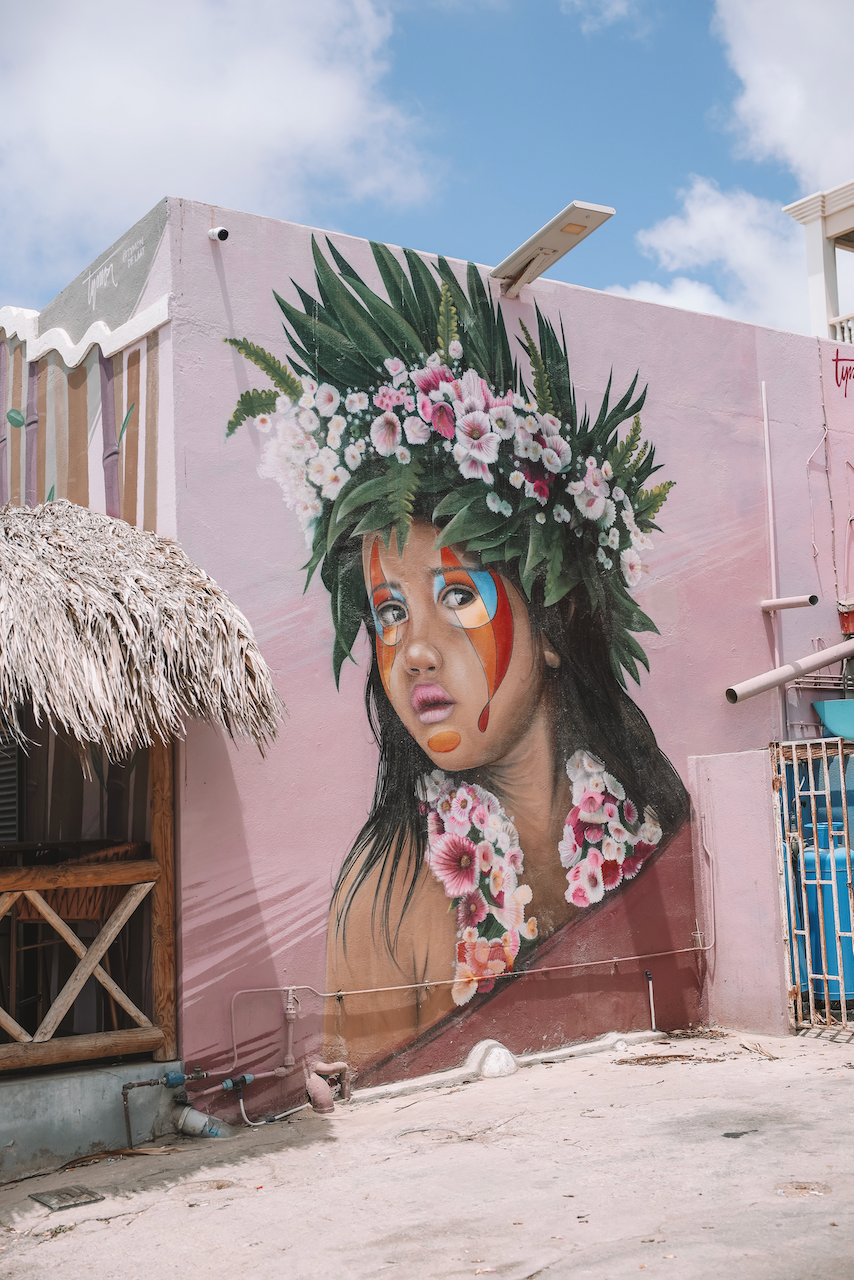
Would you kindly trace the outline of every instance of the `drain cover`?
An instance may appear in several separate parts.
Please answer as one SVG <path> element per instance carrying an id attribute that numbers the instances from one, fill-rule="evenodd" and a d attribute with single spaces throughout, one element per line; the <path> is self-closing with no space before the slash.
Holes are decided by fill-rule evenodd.
<path id="1" fill-rule="evenodd" d="M 104 1197 L 80 1185 L 71 1185 L 61 1189 L 30 1194 L 30 1198 L 44 1205 L 52 1211 L 76 1207 L 102 1201 Z"/>

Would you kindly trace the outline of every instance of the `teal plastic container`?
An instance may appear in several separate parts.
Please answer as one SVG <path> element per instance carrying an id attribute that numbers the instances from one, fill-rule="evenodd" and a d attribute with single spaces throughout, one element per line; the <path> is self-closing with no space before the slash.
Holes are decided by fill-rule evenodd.
<path id="1" fill-rule="evenodd" d="M 823 725 L 833 737 L 842 738 L 848 741 L 854 741 L 854 699 L 837 699 L 812 703 Z"/>

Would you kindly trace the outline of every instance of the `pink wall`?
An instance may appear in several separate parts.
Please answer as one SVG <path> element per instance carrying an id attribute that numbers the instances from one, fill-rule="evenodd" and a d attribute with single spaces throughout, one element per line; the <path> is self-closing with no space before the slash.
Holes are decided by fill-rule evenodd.
<path id="1" fill-rule="evenodd" d="M 304 541 L 275 484 L 256 475 L 262 440 L 246 427 L 226 441 L 225 427 L 240 392 L 265 380 L 220 339 L 245 335 L 284 358 L 287 351 L 272 288 L 298 305 L 292 278 L 314 291 L 309 228 L 184 201 L 169 201 L 177 534 L 187 552 L 229 591 L 250 620 L 290 711 L 279 742 L 264 761 L 250 745 L 233 746 L 212 730 L 193 726 L 179 764 L 182 1011 L 183 1053 L 188 1062 L 229 1063 L 228 1003 L 235 989 L 297 983 L 323 986 L 326 913 L 337 868 L 368 810 L 376 760 L 362 704 L 363 672 L 347 664 L 337 693 L 331 675 L 332 632 L 326 595 L 317 579 L 303 595 Z M 662 527 L 638 601 L 657 623 L 662 635 L 641 637 L 652 667 L 637 697 L 665 750 L 687 782 L 687 757 L 751 751 L 777 735 L 778 698 L 770 693 L 733 708 L 723 699 L 726 686 L 772 666 L 770 627 L 757 604 L 770 590 L 760 382 L 766 380 L 771 424 L 781 594 L 819 593 L 819 607 L 782 615 L 784 659 L 809 653 L 812 636 L 838 642 L 827 489 L 821 449 L 811 466 L 816 554 L 812 542 L 806 459 L 822 438 L 823 413 L 817 340 L 642 303 L 555 282 L 539 281 L 505 311 L 512 340 L 518 315 L 534 329 L 533 301 L 565 328 L 578 397 L 597 407 L 611 367 L 620 392 L 638 369 L 650 388 L 642 423 L 675 487 L 658 519 Z M 844 578 L 850 504 L 847 461 L 854 418 L 854 392 L 846 399 L 833 377 L 834 344 L 823 342 L 824 378 L 840 578 Z M 243 1015 L 252 1046 L 244 1065 L 275 1059 L 280 1042 L 279 1007 L 266 996 Z M 371 287 L 382 289 L 366 242 L 335 234 L 334 241 Z M 218 223 L 230 229 L 226 244 L 211 243 L 205 232 Z M 299 1027 L 310 1037 L 318 1024 L 310 1016 Z"/>

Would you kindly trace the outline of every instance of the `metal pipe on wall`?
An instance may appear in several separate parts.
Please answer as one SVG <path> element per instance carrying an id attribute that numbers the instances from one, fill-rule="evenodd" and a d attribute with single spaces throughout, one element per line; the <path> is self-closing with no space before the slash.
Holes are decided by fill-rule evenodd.
<path id="1" fill-rule="evenodd" d="M 726 699 L 733 704 L 743 701 L 758 694 L 772 689 L 779 688 L 800 676 L 833 664 L 846 658 L 854 656 L 854 640 L 850 640 L 771 670 L 726 689 Z"/>
<path id="2" fill-rule="evenodd" d="M 760 607 L 763 612 L 769 613 L 787 609 L 814 606 L 818 604 L 819 597 L 815 594 L 768 599 L 760 601 Z"/>

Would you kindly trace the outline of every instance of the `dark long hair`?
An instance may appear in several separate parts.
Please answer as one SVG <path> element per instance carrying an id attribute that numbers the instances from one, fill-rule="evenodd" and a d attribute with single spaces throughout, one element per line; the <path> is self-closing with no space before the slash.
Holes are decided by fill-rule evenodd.
<path id="1" fill-rule="evenodd" d="M 686 820 L 689 810 L 688 796 L 680 777 L 658 746 L 648 720 L 618 682 L 611 663 L 611 630 L 607 615 L 593 608 L 583 583 L 556 605 L 544 605 L 542 583 L 536 583 L 527 610 L 534 638 L 542 634 L 562 659 L 559 668 L 545 668 L 553 688 L 556 731 L 556 776 L 579 747 L 597 757 L 620 782 L 641 813 L 647 805 L 654 810 L 666 839 Z M 377 869 L 385 891 L 374 898 L 371 921 L 374 931 L 378 909 L 383 937 L 392 955 L 402 919 L 411 902 L 425 859 L 427 832 L 416 789 L 417 780 L 436 766 L 406 729 L 391 704 L 383 686 L 376 655 L 374 623 L 368 609 L 363 618 L 372 643 L 372 660 L 364 694 L 369 722 L 379 748 L 377 781 L 370 813 L 342 865 L 332 898 L 337 927 L 346 938 L 346 918 L 358 891 Z M 406 888 L 400 919 L 392 927 L 391 908 L 395 887 L 400 880 Z M 525 598 L 517 575 L 503 566 L 506 577 Z"/>

